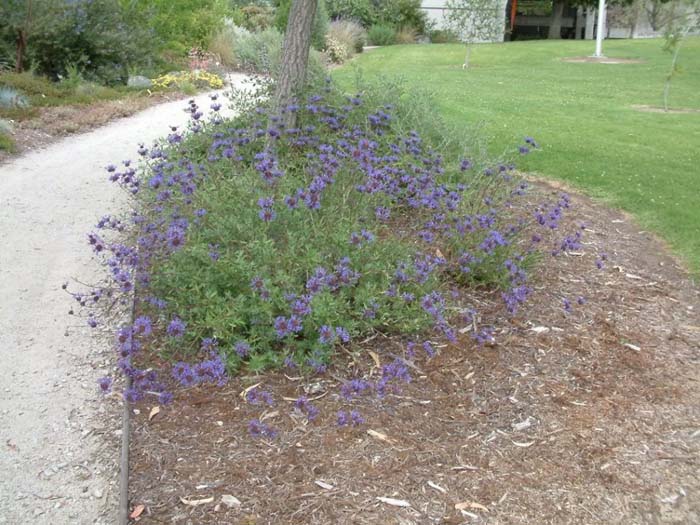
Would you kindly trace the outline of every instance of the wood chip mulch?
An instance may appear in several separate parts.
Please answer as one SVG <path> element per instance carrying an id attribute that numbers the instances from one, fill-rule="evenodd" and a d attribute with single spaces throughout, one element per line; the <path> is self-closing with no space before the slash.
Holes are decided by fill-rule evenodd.
<path id="1" fill-rule="evenodd" d="M 435 359 L 418 361 L 412 382 L 381 403 L 368 395 L 349 403 L 337 394 L 340 380 L 360 374 L 377 376 L 376 357 L 382 365 L 398 352 L 397 342 L 377 336 L 322 376 L 303 378 L 276 373 L 234 379 L 224 388 L 195 388 L 177 393 L 175 402 L 149 420 L 152 404 L 135 407 L 131 439 L 130 508 L 144 505 L 138 523 L 219 524 L 431 524 L 700 523 L 700 293 L 684 268 L 652 234 L 640 230 L 633 220 L 581 196 L 574 196 L 569 227 L 584 219 L 587 226 L 582 250 L 547 261 L 547 270 L 533 280 L 534 295 L 514 319 L 505 317 L 497 294 L 473 294 L 481 311 L 496 315 L 496 346 L 477 347 L 469 336 L 441 350 Z M 259 382 L 277 401 L 268 408 L 246 404 L 240 395 L 244 388 Z M 248 435 L 247 422 L 259 417 L 280 432 L 275 439 L 253 439 Z M 293 399 L 306 392 L 321 412 L 312 423 L 293 410 Z M 357 427 L 337 427 L 336 411 L 356 408 L 367 422 Z M 594 261 L 602 251 L 608 254 L 605 270 L 597 269 Z M 561 304 L 566 297 L 574 304 L 567 315 Z M 541 184 L 539 191 L 555 195 L 558 190 Z M 585 297 L 585 305 L 575 303 L 579 295 Z"/>

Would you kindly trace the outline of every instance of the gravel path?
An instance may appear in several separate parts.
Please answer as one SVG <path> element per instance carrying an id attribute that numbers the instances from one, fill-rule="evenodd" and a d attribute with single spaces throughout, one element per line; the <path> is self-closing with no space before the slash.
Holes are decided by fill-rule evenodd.
<path id="1" fill-rule="evenodd" d="M 86 236 L 101 214 L 118 211 L 123 204 L 122 193 L 108 182 L 104 168 L 107 164 L 134 157 L 138 142 L 148 143 L 168 132 L 167 125 L 184 125 L 186 100 L 159 105 L 86 134 L 71 137 L 0 166 L 0 400 L 0 523 L 102 524 L 115 523 L 118 497 L 118 454 L 120 423 L 116 404 L 105 403 L 98 397 L 96 380 L 113 366 L 113 354 L 107 342 L 100 344 L 82 320 L 66 315 L 75 302 L 60 289 L 63 282 L 76 278 L 88 283 L 101 274 L 86 245 Z M 205 109 L 210 103 L 207 94 L 198 96 L 198 104 Z M 232 83 L 240 84 L 243 76 L 232 76 Z"/>

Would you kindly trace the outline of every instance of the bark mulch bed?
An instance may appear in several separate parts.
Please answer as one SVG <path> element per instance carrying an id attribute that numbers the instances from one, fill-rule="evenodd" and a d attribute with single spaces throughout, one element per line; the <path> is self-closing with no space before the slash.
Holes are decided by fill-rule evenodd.
<path id="1" fill-rule="evenodd" d="M 377 375 L 376 360 L 384 364 L 400 351 L 396 342 L 377 336 L 326 374 L 312 378 L 285 377 L 281 372 L 236 379 L 222 389 L 196 388 L 178 393 L 175 402 L 150 419 L 151 404 L 134 410 L 131 450 L 130 508 L 143 505 L 139 523 L 224 524 L 264 524 L 653 523 L 700 523 L 700 373 L 700 295 L 683 268 L 660 242 L 627 217 L 577 195 L 572 216 L 588 224 L 581 252 L 555 258 L 534 284 L 537 292 L 514 320 L 502 317 L 500 300 L 495 294 L 473 293 L 481 311 L 498 317 L 495 346 L 477 347 L 468 336 L 457 345 L 442 348 L 436 359 L 418 362 L 413 381 L 381 403 L 371 396 L 348 403 L 337 395 L 340 380 L 360 373 Z M 276 404 L 268 409 L 244 404 L 240 392 L 258 381 L 275 395 Z M 311 423 L 292 411 L 292 400 L 306 391 L 322 414 Z M 246 423 L 257 416 L 280 431 L 277 439 L 252 439 Z M 367 419 L 363 426 L 339 428 L 334 422 L 337 410 L 355 408 Z M 574 302 L 580 294 L 587 302 L 565 315 L 562 306 L 563 297 Z M 610 254 L 605 270 L 596 269 L 595 259 L 602 250 Z M 550 186 L 539 190 L 554 193 Z"/>

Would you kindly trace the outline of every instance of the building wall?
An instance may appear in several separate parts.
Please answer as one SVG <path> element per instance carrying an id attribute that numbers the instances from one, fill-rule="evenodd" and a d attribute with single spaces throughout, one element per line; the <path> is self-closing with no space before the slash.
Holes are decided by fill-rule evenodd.
<path id="1" fill-rule="evenodd" d="M 446 21 L 445 19 L 447 11 L 446 4 L 446 0 L 422 0 L 422 10 L 428 15 L 428 20 L 434 23 L 436 29 L 446 29 Z"/>
<path id="2" fill-rule="evenodd" d="M 637 2 L 630 6 L 608 6 L 607 21 L 608 27 L 607 36 L 611 38 L 646 38 L 663 36 L 664 32 L 663 28 L 654 29 L 650 20 L 651 2 Z M 675 8 L 681 12 L 685 10 L 692 12 L 687 6 L 680 5 Z M 671 10 L 670 3 L 661 6 L 661 10 Z"/>
<path id="3" fill-rule="evenodd" d="M 645 38 L 663 35 L 663 31 L 653 29 L 648 16 L 648 2 L 639 1 L 630 6 L 608 6 L 607 13 L 607 26 L 606 37 L 611 38 Z M 447 0 L 422 0 L 422 8 L 436 29 L 447 29 L 447 15 L 450 11 L 447 7 Z M 536 17 L 529 17 L 517 16 L 516 25 L 537 25 Z M 504 24 L 507 16 L 506 9 L 507 0 L 493 0 L 495 4 L 502 6 L 497 12 L 501 12 Z M 575 19 L 565 18 L 562 22 L 562 27 L 573 27 L 577 24 Z M 547 27 L 549 21 L 542 19 L 541 23 Z M 496 38 L 491 41 L 503 41 L 503 34 L 500 39 Z M 591 14 L 595 19 L 596 15 L 595 10 L 591 10 Z M 582 18 L 579 23 L 584 24 L 586 18 Z"/>

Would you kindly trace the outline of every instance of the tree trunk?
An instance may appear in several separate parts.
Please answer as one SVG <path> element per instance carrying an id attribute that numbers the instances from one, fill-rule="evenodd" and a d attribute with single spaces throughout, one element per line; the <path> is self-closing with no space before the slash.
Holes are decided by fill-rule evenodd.
<path id="1" fill-rule="evenodd" d="M 291 103 L 295 94 L 303 87 L 305 81 L 311 41 L 311 30 L 317 7 L 317 0 L 293 0 L 285 35 L 281 67 L 277 81 L 277 86 L 275 96 L 275 106 L 278 113 L 282 116 L 284 124 L 288 127 L 293 127 L 295 120 L 296 114 L 284 111 L 285 107 Z"/>
<path id="2" fill-rule="evenodd" d="M 552 17 L 550 22 L 548 38 L 551 39 L 561 39 L 561 27 L 564 9 L 566 5 L 566 2 L 559 1 L 555 0 L 553 6 Z"/>
<path id="3" fill-rule="evenodd" d="M 636 31 L 639 19 L 640 9 L 640 4 L 638 0 L 635 0 L 629 8 L 630 11 L 629 26 L 630 33 L 628 37 L 632 39 L 636 37 Z"/>
<path id="4" fill-rule="evenodd" d="M 23 69 L 24 56 L 26 48 L 26 31 L 22 29 L 17 32 L 16 44 L 15 73 L 21 73 Z"/>
<path id="5" fill-rule="evenodd" d="M 463 69 L 468 69 L 469 67 L 471 51 L 471 43 L 467 44 L 466 49 L 465 60 L 463 65 Z"/>
<path id="6" fill-rule="evenodd" d="M 673 54 L 670 72 L 669 73 L 666 78 L 664 86 L 663 95 L 664 110 L 668 113 L 668 101 L 670 90 L 671 85 L 671 81 L 677 72 L 677 61 L 682 41 L 682 38 L 676 44 Z"/>
<path id="7" fill-rule="evenodd" d="M 32 19 L 32 0 L 27 0 L 27 13 L 24 27 L 18 30 L 16 42 L 16 51 L 15 70 L 17 73 L 21 73 L 24 67 L 24 58 L 26 51 L 27 41 Z"/>
<path id="8" fill-rule="evenodd" d="M 581 23 L 583 19 L 583 8 L 580 6 L 578 6 L 576 12 L 574 25 L 575 29 L 574 34 L 574 40 L 578 40 L 582 38 Z"/>
<path id="9" fill-rule="evenodd" d="M 594 27 L 595 23 L 596 11 L 594 8 L 588 7 L 586 8 L 585 25 L 585 32 L 584 36 L 585 40 L 592 40 L 594 36 Z"/>

